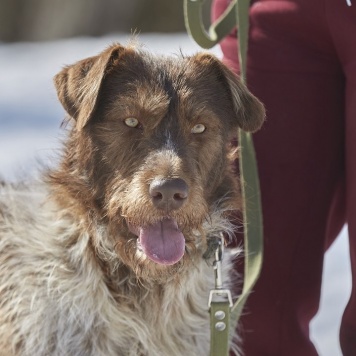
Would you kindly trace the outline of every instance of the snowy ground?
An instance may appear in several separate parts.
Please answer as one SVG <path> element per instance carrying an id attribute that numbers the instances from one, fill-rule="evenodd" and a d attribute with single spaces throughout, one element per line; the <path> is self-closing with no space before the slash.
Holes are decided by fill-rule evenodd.
<path id="1" fill-rule="evenodd" d="M 128 40 L 128 35 L 114 35 L 103 38 L 92 39 L 86 38 L 80 38 L 47 43 L 36 43 L 0 44 L 0 176 L 7 179 L 13 180 L 25 174 L 33 174 L 38 166 L 38 161 L 44 161 L 51 165 L 55 160 L 55 150 L 59 147 L 60 133 L 59 127 L 64 114 L 63 110 L 57 100 L 52 81 L 53 75 L 57 73 L 63 65 L 72 63 L 82 58 L 96 54 L 113 41 L 124 43 Z M 338 345 L 338 330 L 342 313 L 348 299 L 351 288 L 351 279 L 348 252 L 347 232 L 345 228 L 337 241 L 326 254 L 324 278 L 320 311 L 311 324 L 312 338 L 316 345 L 321 356 L 337 356 L 342 354 Z M 151 35 L 147 36 L 143 35 L 139 38 L 151 51 L 162 53 L 178 53 L 180 48 L 186 54 L 197 51 L 198 47 L 184 35 Z M 215 54 L 220 55 L 219 49 L 214 49 Z"/>

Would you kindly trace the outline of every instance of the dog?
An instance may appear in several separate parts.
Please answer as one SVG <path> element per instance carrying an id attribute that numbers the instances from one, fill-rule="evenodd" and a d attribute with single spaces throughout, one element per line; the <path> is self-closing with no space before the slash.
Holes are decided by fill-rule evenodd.
<path id="1" fill-rule="evenodd" d="M 230 143 L 238 127 L 253 132 L 261 127 L 265 114 L 263 106 L 222 62 L 208 52 L 188 56 L 180 55 L 168 57 L 153 55 L 135 44 L 113 44 L 98 55 L 80 61 L 64 68 L 53 78 L 59 99 L 65 110 L 68 136 L 65 140 L 58 165 L 43 172 L 43 179 L 36 183 L 1 183 L 0 188 L 0 348 L 2 355 L 71 355 L 78 356 L 145 355 L 149 356 L 207 355 L 209 351 L 209 315 L 207 301 L 210 289 L 214 289 L 214 275 L 209 245 L 222 231 L 228 240 L 234 235 L 231 213 L 242 208 L 238 180 L 232 168 L 236 150 Z M 225 260 L 224 279 L 228 283 L 232 260 L 228 256 Z"/>

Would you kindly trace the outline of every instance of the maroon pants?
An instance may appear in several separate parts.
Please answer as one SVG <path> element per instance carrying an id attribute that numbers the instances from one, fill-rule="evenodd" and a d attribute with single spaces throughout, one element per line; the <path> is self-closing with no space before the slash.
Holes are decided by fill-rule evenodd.
<path id="1" fill-rule="evenodd" d="M 309 322 L 318 311 L 324 253 L 336 237 L 344 223 L 348 223 L 354 287 L 351 298 L 343 316 L 340 334 L 341 347 L 345 356 L 356 355 L 356 135 L 356 0 L 353 6 L 347 6 L 346 0 L 262 0 L 252 2 L 250 13 L 250 29 L 247 80 L 249 88 L 266 105 L 267 120 L 263 127 L 254 137 L 261 182 L 264 221 L 265 243 L 264 265 L 261 276 L 247 303 L 245 314 L 242 319 L 245 356 L 301 356 L 318 355 L 309 338 Z M 236 36 L 232 35 L 221 42 L 225 63 L 238 72 L 237 47 Z M 214 0 L 213 13 L 215 19 L 226 7 L 228 0 Z"/>

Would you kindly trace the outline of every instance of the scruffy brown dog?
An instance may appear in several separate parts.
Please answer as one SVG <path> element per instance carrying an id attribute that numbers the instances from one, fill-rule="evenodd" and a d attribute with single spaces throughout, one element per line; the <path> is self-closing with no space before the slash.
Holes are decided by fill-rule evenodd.
<path id="1" fill-rule="evenodd" d="M 98 55 L 64 68 L 54 79 L 58 95 L 72 123 L 59 167 L 45 174 L 45 183 L 20 186 L 2 184 L 0 188 L 0 348 L 2 355 L 71 355 L 75 356 L 148 355 L 156 356 L 207 355 L 209 347 L 209 322 L 207 300 L 214 276 L 210 261 L 203 258 L 208 242 L 222 231 L 232 236 L 232 227 L 228 219 L 229 211 L 239 209 L 240 201 L 237 181 L 230 171 L 231 161 L 229 144 L 238 127 L 252 132 L 260 127 L 264 118 L 263 107 L 222 63 L 210 54 L 201 54 L 171 58 L 155 57 L 135 47 L 115 44 Z"/>

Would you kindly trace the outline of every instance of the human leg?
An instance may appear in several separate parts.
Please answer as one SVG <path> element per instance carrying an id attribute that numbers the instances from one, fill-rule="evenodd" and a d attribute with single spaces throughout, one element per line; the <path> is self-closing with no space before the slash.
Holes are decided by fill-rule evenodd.
<path id="1" fill-rule="evenodd" d="M 356 37 L 350 34 L 356 33 L 356 3 L 349 7 L 345 6 L 342 2 L 328 0 L 327 13 L 332 32 L 333 38 L 346 78 L 345 112 L 346 122 L 345 132 L 346 140 L 346 200 L 347 218 L 349 233 L 350 256 L 352 271 L 352 284 L 353 286 L 351 296 L 343 315 L 340 332 L 340 342 L 342 351 L 344 356 L 352 356 L 356 355 L 356 292 L 355 288 L 356 284 L 356 181 Z M 335 16 L 336 12 L 340 16 Z"/>
<path id="2" fill-rule="evenodd" d="M 347 176 L 346 201 L 350 251 L 350 255 L 352 271 L 352 289 L 351 296 L 343 316 L 340 332 L 340 342 L 342 351 L 344 356 L 352 356 L 356 355 L 356 292 L 355 288 L 356 284 L 356 60 L 353 65 L 346 72 L 348 76 L 347 92 L 346 99 L 347 106 L 346 145 L 346 167 Z"/>
<path id="3" fill-rule="evenodd" d="M 324 250 L 327 234 L 328 219 L 330 215 L 330 209 L 339 184 L 343 184 L 342 164 L 343 160 L 343 126 L 333 120 L 336 113 L 341 109 L 340 100 L 336 100 L 333 88 L 342 92 L 342 86 L 336 74 L 334 78 L 322 76 L 312 82 L 307 78 L 301 78 L 299 73 L 284 76 L 279 73 L 263 73 L 255 69 L 250 69 L 248 73 L 249 81 L 255 93 L 267 106 L 267 124 L 254 138 L 260 172 L 265 232 L 265 249 L 263 270 L 255 289 L 247 303 L 246 316 L 241 320 L 245 331 L 245 350 L 247 356 L 262 355 L 317 355 L 309 340 L 308 333 L 309 322 L 318 310 Z M 312 101 L 316 101 L 316 108 L 305 111 L 302 106 Z M 290 99 L 294 102 L 286 109 L 281 101 Z M 323 95 L 319 96 L 320 87 L 330 88 Z M 314 118 L 323 118 L 323 126 Z M 269 85 L 273 80 L 275 84 L 272 89 Z"/>
<path id="4" fill-rule="evenodd" d="M 244 348 L 246 356 L 277 355 L 316 355 L 316 351 L 309 339 L 309 322 L 318 310 L 324 251 L 326 244 L 334 239 L 345 219 L 342 211 L 335 220 L 335 211 L 340 211 L 344 181 L 344 112 L 344 79 L 332 43 L 323 11 L 325 1 L 257 1 L 252 5 L 247 77 L 249 89 L 266 104 L 267 120 L 263 128 L 254 137 L 260 174 L 264 220 L 265 248 L 263 269 L 259 280 L 247 303 L 246 312 L 242 319 Z M 232 56 L 234 52 L 231 48 L 233 38 L 229 37 L 222 45 L 227 64 L 237 61 Z"/>

